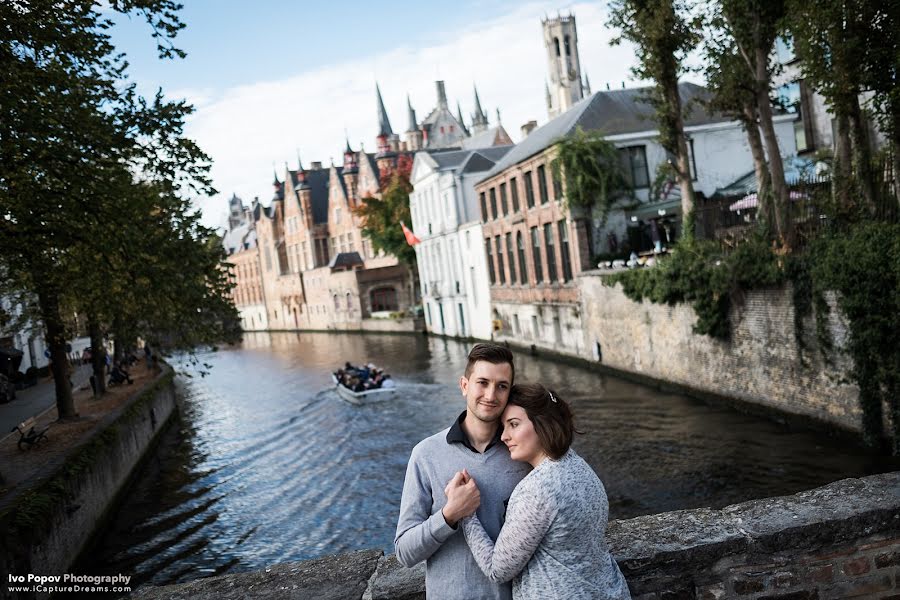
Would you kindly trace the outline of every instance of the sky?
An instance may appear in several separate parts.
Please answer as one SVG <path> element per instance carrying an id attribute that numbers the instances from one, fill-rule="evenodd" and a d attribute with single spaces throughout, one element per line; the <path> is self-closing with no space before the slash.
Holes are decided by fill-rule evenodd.
<path id="1" fill-rule="evenodd" d="M 286 163 L 295 170 L 299 155 L 307 169 L 311 161 L 340 164 L 346 138 L 354 149 L 374 151 L 377 129 L 375 83 L 379 84 L 394 133 L 407 130 L 407 93 L 420 122 L 436 105 L 435 80 L 444 79 L 453 114 L 458 100 L 467 122 L 474 108 L 474 84 L 492 126 L 496 124 L 498 107 L 502 124 L 515 142 L 521 139 L 520 126 L 533 118 L 541 125 L 547 121 L 544 86 L 549 74 L 540 19 L 570 12 L 576 16 L 580 62 L 594 90 L 637 86 L 629 71 L 635 61 L 632 47 L 608 45 L 615 33 L 606 28 L 606 2 L 560 4 L 546 1 L 458 0 L 454 2 L 390 1 L 375 3 L 352 0 L 328 4 L 307 1 L 261 0 L 251 3 L 234 0 L 189 0 L 180 14 L 187 27 L 176 37 L 176 46 L 187 52 L 186 59 L 160 60 L 149 27 L 138 17 L 118 18 L 112 41 L 128 55 L 130 77 L 146 96 L 161 88 L 167 97 L 188 100 L 197 109 L 187 122 L 186 133 L 213 159 L 212 176 L 217 195 L 195 200 L 207 226 L 224 224 L 228 199 L 235 193 L 247 204 L 256 196 L 267 206 L 272 196 L 273 168 L 282 178 Z"/>

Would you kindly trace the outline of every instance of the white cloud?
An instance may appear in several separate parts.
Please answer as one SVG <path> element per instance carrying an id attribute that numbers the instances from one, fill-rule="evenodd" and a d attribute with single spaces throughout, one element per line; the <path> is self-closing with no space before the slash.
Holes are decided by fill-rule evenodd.
<path id="1" fill-rule="evenodd" d="M 499 106 L 503 124 L 515 141 L 519 138 L 519 127 L 530 119 L 547 122 L 544 87 L 547 71 L 540 21 L 545 14 L 556 14 L 555 6 L 539 2 L 528 4 L 497 20 L 476 23 L 468 30 L 444 33 L 432 45 L 416 48 L 402 45 L 388 52 L 338 64 L 324 65 L 273 81 L 261 81 L 224 90 L 182 90 L 169 96 L 190 98 L 198 107 L 186 130 L 214 160 L 213 179 L 219 195 L 199 202 L 207 225 L 220 225 L 230 194 L 236 193 L 248 202 L 256 195 L 267 205 L 270 199 L 273 162 L 280 175 L 286 160 L 295 169 L 297 147 L 307 167 L 310 161 L 341 162 L 345 129 L 355 150 L 363 143 L 369 151 L 374 150 L 377 127 L 374 86 L 377 77 L 394 132 L 401 133 L 407 129 L 406 93 L 410 96 L 420 122 L 436 104 L 435 79 L 444 79 L 453 112 L 458 98 L 467 121 L 474 105 L 472 85 L 477 84 L 482 105 L 493 124 Z M 614 33 L 605 28 L 605 9 L 598 3 L 572 5 L 577 21 L 581 69 L 588 74 L 594 91 L 631 81 L 629 69 L 636 59 L 630 47 L 607 45 Z"/>

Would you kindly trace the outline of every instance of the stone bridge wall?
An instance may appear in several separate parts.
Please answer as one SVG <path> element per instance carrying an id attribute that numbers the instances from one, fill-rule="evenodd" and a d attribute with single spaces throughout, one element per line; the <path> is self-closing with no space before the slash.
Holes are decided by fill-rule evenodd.
<path id="1" fill-rule="evenodd" d="M 791 496 L 755 500 L 723 508 L 678 511 L 611 522 L 607 533 L 610 547 L 628 581 L 635 600 L 718 599 L 753 600 L 823 600 L 852 598 L 888 600 L 900 599 L 900 472 L 836 482 L 827 486 Z M 392 556 L 383 556 L 380 550 L 366 550 L 299 563 L 286 563 L 259 571 L 201 579 L 185 584 L 138 590 L 133 596 L 142 600 L 234 600 L 248 598 L 414 600 L 424 599 L 424 568 L 405 569 Z"/>

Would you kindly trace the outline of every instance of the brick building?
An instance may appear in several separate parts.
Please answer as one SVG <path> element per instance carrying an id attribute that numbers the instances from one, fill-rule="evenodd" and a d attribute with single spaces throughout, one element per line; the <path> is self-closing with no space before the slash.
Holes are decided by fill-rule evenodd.
<path id="1" fill-rule="evenodd" d="M 391 329 L 381 318 L 404 312 L 419 301 L 417 283 L 410 280 L 414 273 L 392 256 L 376 251 L 361 231 L 362 223 L 354 211 L 366 196 L 379 197 L 382 183 L 402 158 L 411 161 L 413 151 L 440 152 L 461 147 L 472 137 L 465 125 L 449 112 L 444 83 L 437 81 L 438 105 L 422 123 L 417 123 L 413 107 L 408 103 L 409 126 L 402 141 L 393 131 L 379 89 L 376 84 L 377 133 L 375 154 L 353 149 L 346 140 L 342 163 L 325 168 L 320 162 L 312 162 L 307 169 L 299 160 L 297 170 L 286 169 L 273 177 L 274 195 L 267 209 L 255 203 L 245 222 L 230 217 L 226 241 L 235 269 L 235 301 L 241 312 L 244 329 L 294 330 L 299 329 Z M 491 129 L 475 93 L 478 117 L 473 120 L 482 139 L 509 143 L 509 137 L 500 123 Z M 245 249 L 243 240 L 252 238 L 252 244 Z"/>

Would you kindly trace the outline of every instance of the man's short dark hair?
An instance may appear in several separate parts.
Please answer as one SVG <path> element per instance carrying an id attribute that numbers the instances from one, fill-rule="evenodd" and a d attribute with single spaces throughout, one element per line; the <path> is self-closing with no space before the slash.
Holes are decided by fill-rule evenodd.
<path id="1" fill-rule="evenodd" d="M 572 443 L 575 433 L 582 433 L 575 428 L 573 414 L 567 402 L 560 398 L 556 392 L 547 388 L 540 384 L 520 384 L 512 387 L 508 401 L 510 405 L 517 405 L 524 409 L 534 428 L 543 450 L 553 459 L 559 459 L 567 452 Z"/>
<path id="2" fill-rule="evenodd" d="M 476 362 L 483 361 L 495 364 L 509 364 L 511 368 L 511 378 L 510 385 L 514 384 L 515 370 L 512 352 L 504 346 L 491 343 L 477 343 L 471 350 L 468 356 L 468 360 L 464 374 L 467 379 L 471 376 L 472 371 Z"/>

